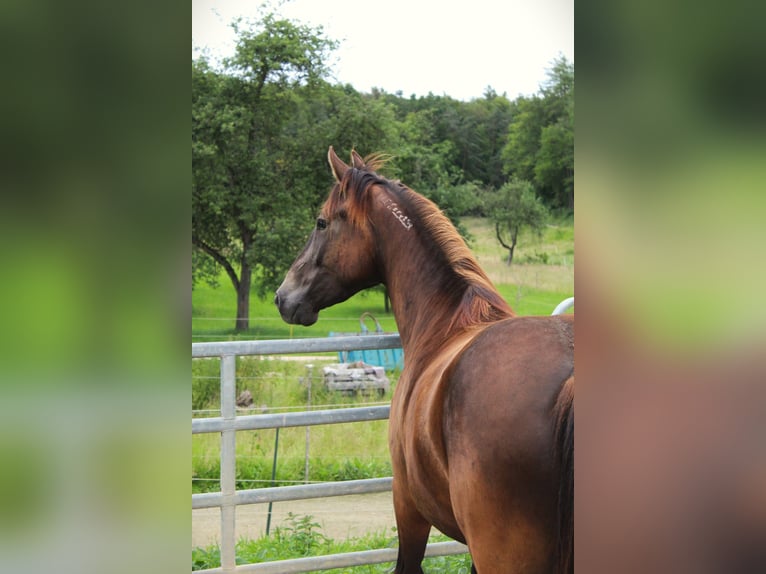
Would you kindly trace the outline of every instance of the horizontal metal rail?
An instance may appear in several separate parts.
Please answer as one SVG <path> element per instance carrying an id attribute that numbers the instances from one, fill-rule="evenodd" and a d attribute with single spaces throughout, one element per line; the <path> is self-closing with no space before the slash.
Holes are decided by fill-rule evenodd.
<path id="1" fill-rule="evenodd" d="M 398 334 L 386 334 L 382 335 L 359 335 L 332 337 L 280 340 L 234 341 L 192 343 L 192 358 L 257 355 L 308 354 L 312 353 L 363 350 L 388 349 L 401 347 L 401 341 Z"/>
<path id="2" fill-rule="evenodd" d="M 192 419 L 192 434 L 221 432 L 225 430 L 261 430 L 265 429 L 359 422 L 389 419 L 390 405 L 385 406 L 363 407 L 282 413 L 238 416 L 234 418 L 214 417 Z"/>
<path id="3" fill-rule="evenodd" d="M 569 297 L 558 304 L 552 313 L 552 315 L 558 315 L 562 314 L 570 308 L 574 306 L 574 297 Z"/>
<path id="4" fill-rule="evenodd" d="M 380 549 L 286 560 L 275 562 L 266 562 L 243 565 L 235 567 L 232 571 L 238 573 L 243 572 L 262 574 L 295 574 L 320 570 L 390 562 L 395 562 L 397 558 L 397 548 L 392 548 Z M 468 553 L 468 548 L 459 542 L 439 542 L 430 544 L 426 547 L 425 558 Z M 198 574 L 217 574 L 225 572 L 221 567 L 197 571 Z"/>
<path id="5" fill-rule="evenodd" d="M 236 505 L 258 504 L 272 502 L 279 502 L 359 494 L 378 493 L 392 491 L 392 477 L 317 483 L 313 484 L 238 490 L 233 496 L 225 498 L 221 492 L 204 493 L 192 495 L 192 509 L 219 507 L 225 504 Z"/>

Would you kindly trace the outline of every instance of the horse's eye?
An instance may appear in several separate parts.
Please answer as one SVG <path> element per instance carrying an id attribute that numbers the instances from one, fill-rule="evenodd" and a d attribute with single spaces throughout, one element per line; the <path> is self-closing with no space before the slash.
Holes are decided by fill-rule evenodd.
<path id="1" fill-rule="evenodd" d="M 316 228 L 320 230 L 326 229 L 327 225 L 327 221 L 325 219 L 319 218 L 316 223 Z"/>

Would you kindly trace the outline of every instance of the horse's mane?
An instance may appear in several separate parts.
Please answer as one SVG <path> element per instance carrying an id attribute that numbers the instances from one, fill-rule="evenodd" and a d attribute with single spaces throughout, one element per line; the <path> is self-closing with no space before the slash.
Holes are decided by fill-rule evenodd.
<path id="1" fill-rule="evenodd" d="M 452 326 L 461 327 L 503 319 L 514 315 L 511 308 L 497 291 L 452 223 L 434 203 L 396 180 L 390 180 L 376 173 L 388 159 L 383 155 L 373 155 L 365 158 L 363 166 L 351 167 L 336 184 L 322 210 L 324 214 L 329 215 L 339 210 L 343 211 L 348 221 L 357 226 L 364 225 L 368 218 L 371 199 L 370 188 L 375 185 L 383 186 L 406 207 L 407 215 L 432 238 L 434 256 L 445 259 L 444 263 L 452 272 L 455 281 L 450 281 L 450 292 L 459 292 L 462 287 L 462 298 Z"/>
<path id="2" fill-rule="evenodd" d="M 400 197 L 406 197 L 406 201 L 411 207 L 415 215 L 433 239 L 437 253 L 443 254 L 447 264 L 452 270 L 459 282 L 465 285 L 458 311 L 453 320 L 453 326 L 466 327 L 476 324 L 490 322 L 513 316 L 511 308 L 497 291 L 452 223 L 433 202 L 403 185 Z"/>

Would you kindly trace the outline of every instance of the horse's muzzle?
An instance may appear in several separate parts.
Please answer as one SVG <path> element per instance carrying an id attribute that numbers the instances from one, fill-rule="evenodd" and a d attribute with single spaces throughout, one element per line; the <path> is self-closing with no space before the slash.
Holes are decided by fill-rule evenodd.
<path id="1" fill-rule="evenodd" d="M 274 302 L 278 309 L 283 320 L 290 324 L 298 324 L 306 326 L 314 324 L 318 318 L 318 314 L 308 302 L 297 296 L 295 292 L 289 293 L 280 293 L 281 287 L 275 294 Z"/>

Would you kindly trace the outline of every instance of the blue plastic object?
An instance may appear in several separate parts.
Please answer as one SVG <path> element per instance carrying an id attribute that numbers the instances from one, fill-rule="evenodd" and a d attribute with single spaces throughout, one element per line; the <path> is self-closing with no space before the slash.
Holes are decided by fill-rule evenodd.
<path id="1" fill-rule="evenodd" d="M 340 363 L 347 363 L 361 361 L 370 365 L 379 366 L 383 367 L 386 371 L 403 370 L 404 362 L 403 350 L 399 348 L 393 349 L 364 350 L 352 351 L 342 351 L 338 353 Z M 371 334 L 365 323 L 365 319 L 370 318 L 375 324 L 375 334 L 385 334 L 381 326 L 375 317 L 370 312 L 364 312 L 360 318 L 360 333 L 339 333 L 331 332 L 328 336 L 347 336 L 352 335 L 363 336 Z"/>

